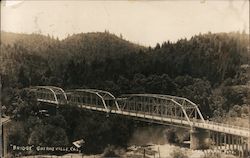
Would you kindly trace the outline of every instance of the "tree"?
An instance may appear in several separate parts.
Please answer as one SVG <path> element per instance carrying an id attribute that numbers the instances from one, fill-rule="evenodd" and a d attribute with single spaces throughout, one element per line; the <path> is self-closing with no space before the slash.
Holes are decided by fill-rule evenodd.
<path id="1" fill-rule="evenodd" d="M 120 88 L 120 92 L 123 93 L 129 93 L 129 92 L 131 88 L 130 85 L 131 87 L 130 82 L 126 77 L 120 76 L 119 77 L 117 81 L 117 84 Z"/>
<path id="2" fill-rule="evenodd" d="M 131 87 L 132 87 L 131 90 L 133 93 L 144 93 L 145 91 L 145 80 L 146 82 L 145 77 L 143 74 L 138 73 L 136 74 L 135 74 L 133 79 Z"/>
<path id="3" fill-rule="evenodd" d="M 159 43 L 157 43 L 155 47 L 155 50 L 162 48 L 161 47 Z"/>
<path id="4" fill-rule="evenodd" d="M 21 87 L 27 87 L 29 84 L 29 77 L 28 79 L 26 72 L 25 74 L 25 70 L 24 67 L 21 67 L 19 71 L 18 77 L 18 81 L 21 85 Z"/>
<path id="5" fill-rule="evenodd" d="M 13 126 L 8 129 L 10 129 L 8 138 L 9 142 L 9 144 L 22 145 L 26 145 L 27 143 L 27 137 L 28 137 L 26 132 L 25 131 L 24 127 L 22 122 L 12 122 L 14 123 L 10 126 Z"/>
<path id="6" fill-rule="evenodd" d="M 231 109 L 229 114 L 234 117 L 240 117 L 242 112 L 241 108 L 242 107 L 238 105 L 234 105 L 232 109 Z"/>
<path id="7" fill-rule="evenodd" d="M 39 125 L 41 126 L 36 126 L 36 127 L 31 134 L 28 140 L 28 143 L 31 144 L 45 146 L 64 146 L 68 144 L 68 138 L 64 129 L 51 125 Z"/>
<path id="8" fill-rule="evenodd" d="M 210 102 L 210 98 L 212 94 L 210 82 L 206 80 L 198 79 L 194 79 L 193 84 L 182 87 L 184 88 L 178 89 L 177 94 L 179 94 L 182 96 L 187 98 L 197 104 L 202 112 L 203 112 L 203 115 L 208 116 L 212 116 L 212 111 L 209 105 Z"/>
<path id="9" fill-rule="evenodd" d="M 53 116 L 51 116 L 47 118 L 45 119 L 47 120 L 45 120 L 47 124 L 54 125 L 52 126 L 63 128 L 61 129 L 66 129 L 67 127 L 67 123 L 63 115 L 59 114 Z"/>

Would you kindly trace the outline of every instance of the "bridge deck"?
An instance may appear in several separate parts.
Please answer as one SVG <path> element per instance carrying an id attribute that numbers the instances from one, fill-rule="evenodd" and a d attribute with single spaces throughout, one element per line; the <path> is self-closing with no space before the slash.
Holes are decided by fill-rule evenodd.
<path id="1" fill-rule="evenodd" d="M 213 121 L 204 120 L 201 112 L 196 104 L 185 98 L 173 96 L 158 94 L 130 94 L 124 95 L 120 98 L 116 98 L 110 93 L 106 91 L 101 90 L 89 89 L 78 89 L 69 91 L 70 93 L 65 93 L 61 88 L 48 86 L 38 86 L 36 91 L 37 95 L 36 96 L 38 101 L 45 102 L 57 105 L 65 104 L 69 103 L 75 105 L 82 108 L 109 113 L 133 117 L 137 119 L 141 119 L 145 121 L 154 122 L 161 124 L 170 124 L 184 127 L 193 128 L 191 127 L 198 128 L 228 134 L 250 138 L 250 128 L 246 128 L 213 122 Z M 56 94 L 60 91 L 60 95 Z"/>
<path id="2" fill-rule="evenodd" d="M 207 121 L 204 123 L 197 120 L 192 120 L 193 126 L 193 127 L 210 130 L 212 131 L 221 132 L 234 135 L 246 137 L 250 137 L 250 132 L 248 128 L 239 127 L 235 126 L 232 126 L 225 124 L 216 123 L 211 121 Z M 140 118 L 151 121 L 156 121 L 160 124 L 169 123 L 171 123 L 184 126 L 188 126 L 190 125 L 188 121 L 186 120 L 181 119 L 177 118 L 163 116 L 159 116 L 145 113 L 129 111 L 113 110 L 111 110 L 110 113 L 128 116 Z M 87 105 L 78 105 L 78 107 L 82 108 L 87 109 L 104 112 L 108 112 L 107 111 L 105 108 L 101 108 Z"/>

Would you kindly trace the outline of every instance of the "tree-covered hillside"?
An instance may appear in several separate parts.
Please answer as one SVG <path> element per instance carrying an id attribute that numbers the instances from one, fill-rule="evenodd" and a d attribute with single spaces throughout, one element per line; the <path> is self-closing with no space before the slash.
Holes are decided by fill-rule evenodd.
<path id="1" fill-rule="evenodd" d="M 222 33 L 214 34 L 210 33 L 193 36 L 190 40 L 181 39 L 174 44 L 168 41 L 161 44 L 157 44 L 154 48 L 148 47 L 148 48 L 134 44 L 106 31 L 107 32 L 85 33 L 72 35 L 61 41 L 53 37 L 36 34 L 19 34 L 2 32 L 1 37 L 1 68 L 4 88 L 10 87 L 19 88 L 35 85 L 56 85 L 64 88 L 85 87 L 104 89 L 112 92 L 117 95 L 124 93 L 160 93 L 176 95 L 187 97 L 197 103 L 203 108 L 208 110 L 209 115 L 213 101 L 209 100 L 213 90 L 226 82 L 231 85 L 244 84 L 248 81 L 240 65 L 248 64 L 249 55 L 248 48 L 248 35 L 244 33 Z"/>
<path id="2" fill-rule="evenodd" d="M 88 140 L 96 138 L 103 144 L 91 144 L 91 141 L 87 142 L 90 154 L 93 150 L 100 152 L 108 144 L 125 146 L 134 128 L 130 121 L 120 124 L 119 119 L 113 118 L 105 120 L 105 116 L 88 116 L 77 109 L 70 108 L 66 106 L 59 110 L 58 113 L 47 118 L 37 118 L 36 114 L 39 106 L 31 100 L 32 96 L 23 93 L 21 89 L 25 87 L 40 85 L 52 85 L 61 87 L 65 89 L 76 88 L 95 88 L 109 91 L 116 96 L 126 93 L 152 93 L 167 94 L 186 97 L 196 103 L 200 108 L 205 118 L 209 117 L 222 121 L 220 117 L 226 118 L 231 117 L 243 118 L 249 115 L 247 107 L 250 103 L 248 94 L 249 84 L 249 36 L 244 33 L 211 33 L 195 35 L 190 39 L 181 39 L 174 43 L 167 41 L 154 47 L 145 47 L 132 43 L 106 31 L 107 32 L 85 33 L 72 35 L 63 40 L 58 40 L 53 37 L 36 34 L 20 34 L 1 32 L 1 52 L 0 56 L 1 76 L 3 86 L 2 103 L 6 108 L 4 112 L 19 121 L 14 124 L 19 127 L 10 131 L 10 142 L 14 143 L 51 145 L 55 141 L 58 145 L 67 144 L 82 137 Z M 89 134 L 89 130 L 98 126 L 104 127 Z M 59 137 L 49 138 L 47 131 Z M 121 132 L 126 133 L 126 137 L 119 137 Z M 75 111 L 80 117 L 75 117 Z M 62 124 L 55 124 L 55 122 L 62 122 Z M 115 135 L 109 135 L 115 131 Z M 98 122 L 92 120 L 103 120 Z"/>

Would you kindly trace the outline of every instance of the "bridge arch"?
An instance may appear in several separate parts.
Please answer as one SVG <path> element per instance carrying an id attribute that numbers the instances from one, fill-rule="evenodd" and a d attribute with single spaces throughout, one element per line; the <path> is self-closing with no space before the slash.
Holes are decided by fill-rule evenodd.
<path id="1" fill-rule="evenodd" d="M 94 107 L 104 108 L 107 112 L 110 112 L 110 110 L 120 110 L 120 108 L 115 97 L 109 92 L 103 90 L 91 89 L 75 89 L 67 92 L 67 93 L 69 97 L 69 102 L 80 105 L 86 105 Z"/>
<path id="2" fill-rule="evenodd" d="M 191 118 L 193 117 L 190 116 L 194 115 L 194 117 L 193 118 L 198 119 L 200 119 L 204 124 L 205 122 L 204 118 L 198 106 L 194 103 L 188 99 L 183 97 L 174 96 L 168 95 L 160 95 L 160 96 L 172 99 L 178 103 L 183 107 L 189 116 L 189 118 L 193 119 Z"/>
<path id="3" fill-rule="evenodd" d="M 124 111 L 133 112 L 142 114 L 146 115 L 148 114 L 154 116 L 167 117 L 173 119 L 177 119 L 185 121 L 188 125 L 193 126 L 192 122 L 194 118 L 197 122 L 197 120 L 202 120 L 200 121 L 204 122 L 204 119 L 198 108 L 194 103 L 192 105 L 191 103 L 188 99 L 184 98 L 165 95 L 151 94 L 125 94 L 127 95 L 122 95 L 118 100 L 121 110 Z"/>
<path id="4" fill-rule="evenodd" d="M 67 103 L 67 96 L 64 90 L 61 88 L 53 86 L 37 86 L 33 87 L 28 88 L 35 94 L 37 101 L 50 103 L 58 105 Z"/>

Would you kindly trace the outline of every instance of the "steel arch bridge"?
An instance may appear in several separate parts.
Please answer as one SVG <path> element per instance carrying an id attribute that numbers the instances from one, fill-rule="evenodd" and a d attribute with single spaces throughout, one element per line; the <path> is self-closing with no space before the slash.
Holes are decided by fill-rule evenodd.
<path id="1" fill-rule="evenodd" d="M 144 121 L 157 123 L 158 124 L 178 126 L 191 129 L 190 140 L 191 138 L 191 148 L 198 149 L 205 141 L 208 136 L 211 140 L 214 147 L 219 150 L 238 152 L 242 158 L 243 157 L 250 154 L 250 128 L 246 128 L 228 125 L 205 120 L 201 112 L 196 104 L 186 98 L 174 96 L 158 94 L 125 94 L 117 98 L 109 92 L 103 90 L 91 89 L 73 89 L 65 92 L 62 88 L 51 86 L 38 86 L 29 88 L 36 96 L 37 101 L 41 102 L 50 103 L 59 106 L 64 104 L 77 106 L 80 108 L 127 116 Z M 203 134 L 205 133 L 209 133 L 209 135 Z"/>
<path id="2" fill-rule="evenodd" d="M 97 108 L 101 108 L 103 111 L 110 112 L 111 109 L 115 109 L 120 110 L 120 109 L 115 97 L 109 92 L 101 90 L 91 89 L 74 89 L 76 90 L 71 90 L 67 92 L 67 94 L 69 97 L 69 103 L 77 105 L 85 105 L 93 107 L 93 106 Z"/>
<path id="3" fill-rule="evenodd" d="M 129 94 L 125 95 L 122 95 L 119 102 L 120 108 L 124 111 L 132 112 L 137 113 L 154 116 L 157 118 L 157 117 L 161 117 L 161 119 L 166 118 L 170 118 L 170 122 L 179 123 L 188 125 L 192 128 L 192 121 L 199 121 L 205 123 L 205 121 L 197 105 L 185 98 L 167 95 L 149 94 Z"/>
<path id="4" fill-rule="evenodd" d="M 66 104 L 68 101 L 67 96 L 64 90 L 61 88 L 53 86 L 35 86 L 28 89 L 36 96 L 37 101 L 41 102 L 45 102 L 55 104 L 57 105 L 62 104 Z"/>

